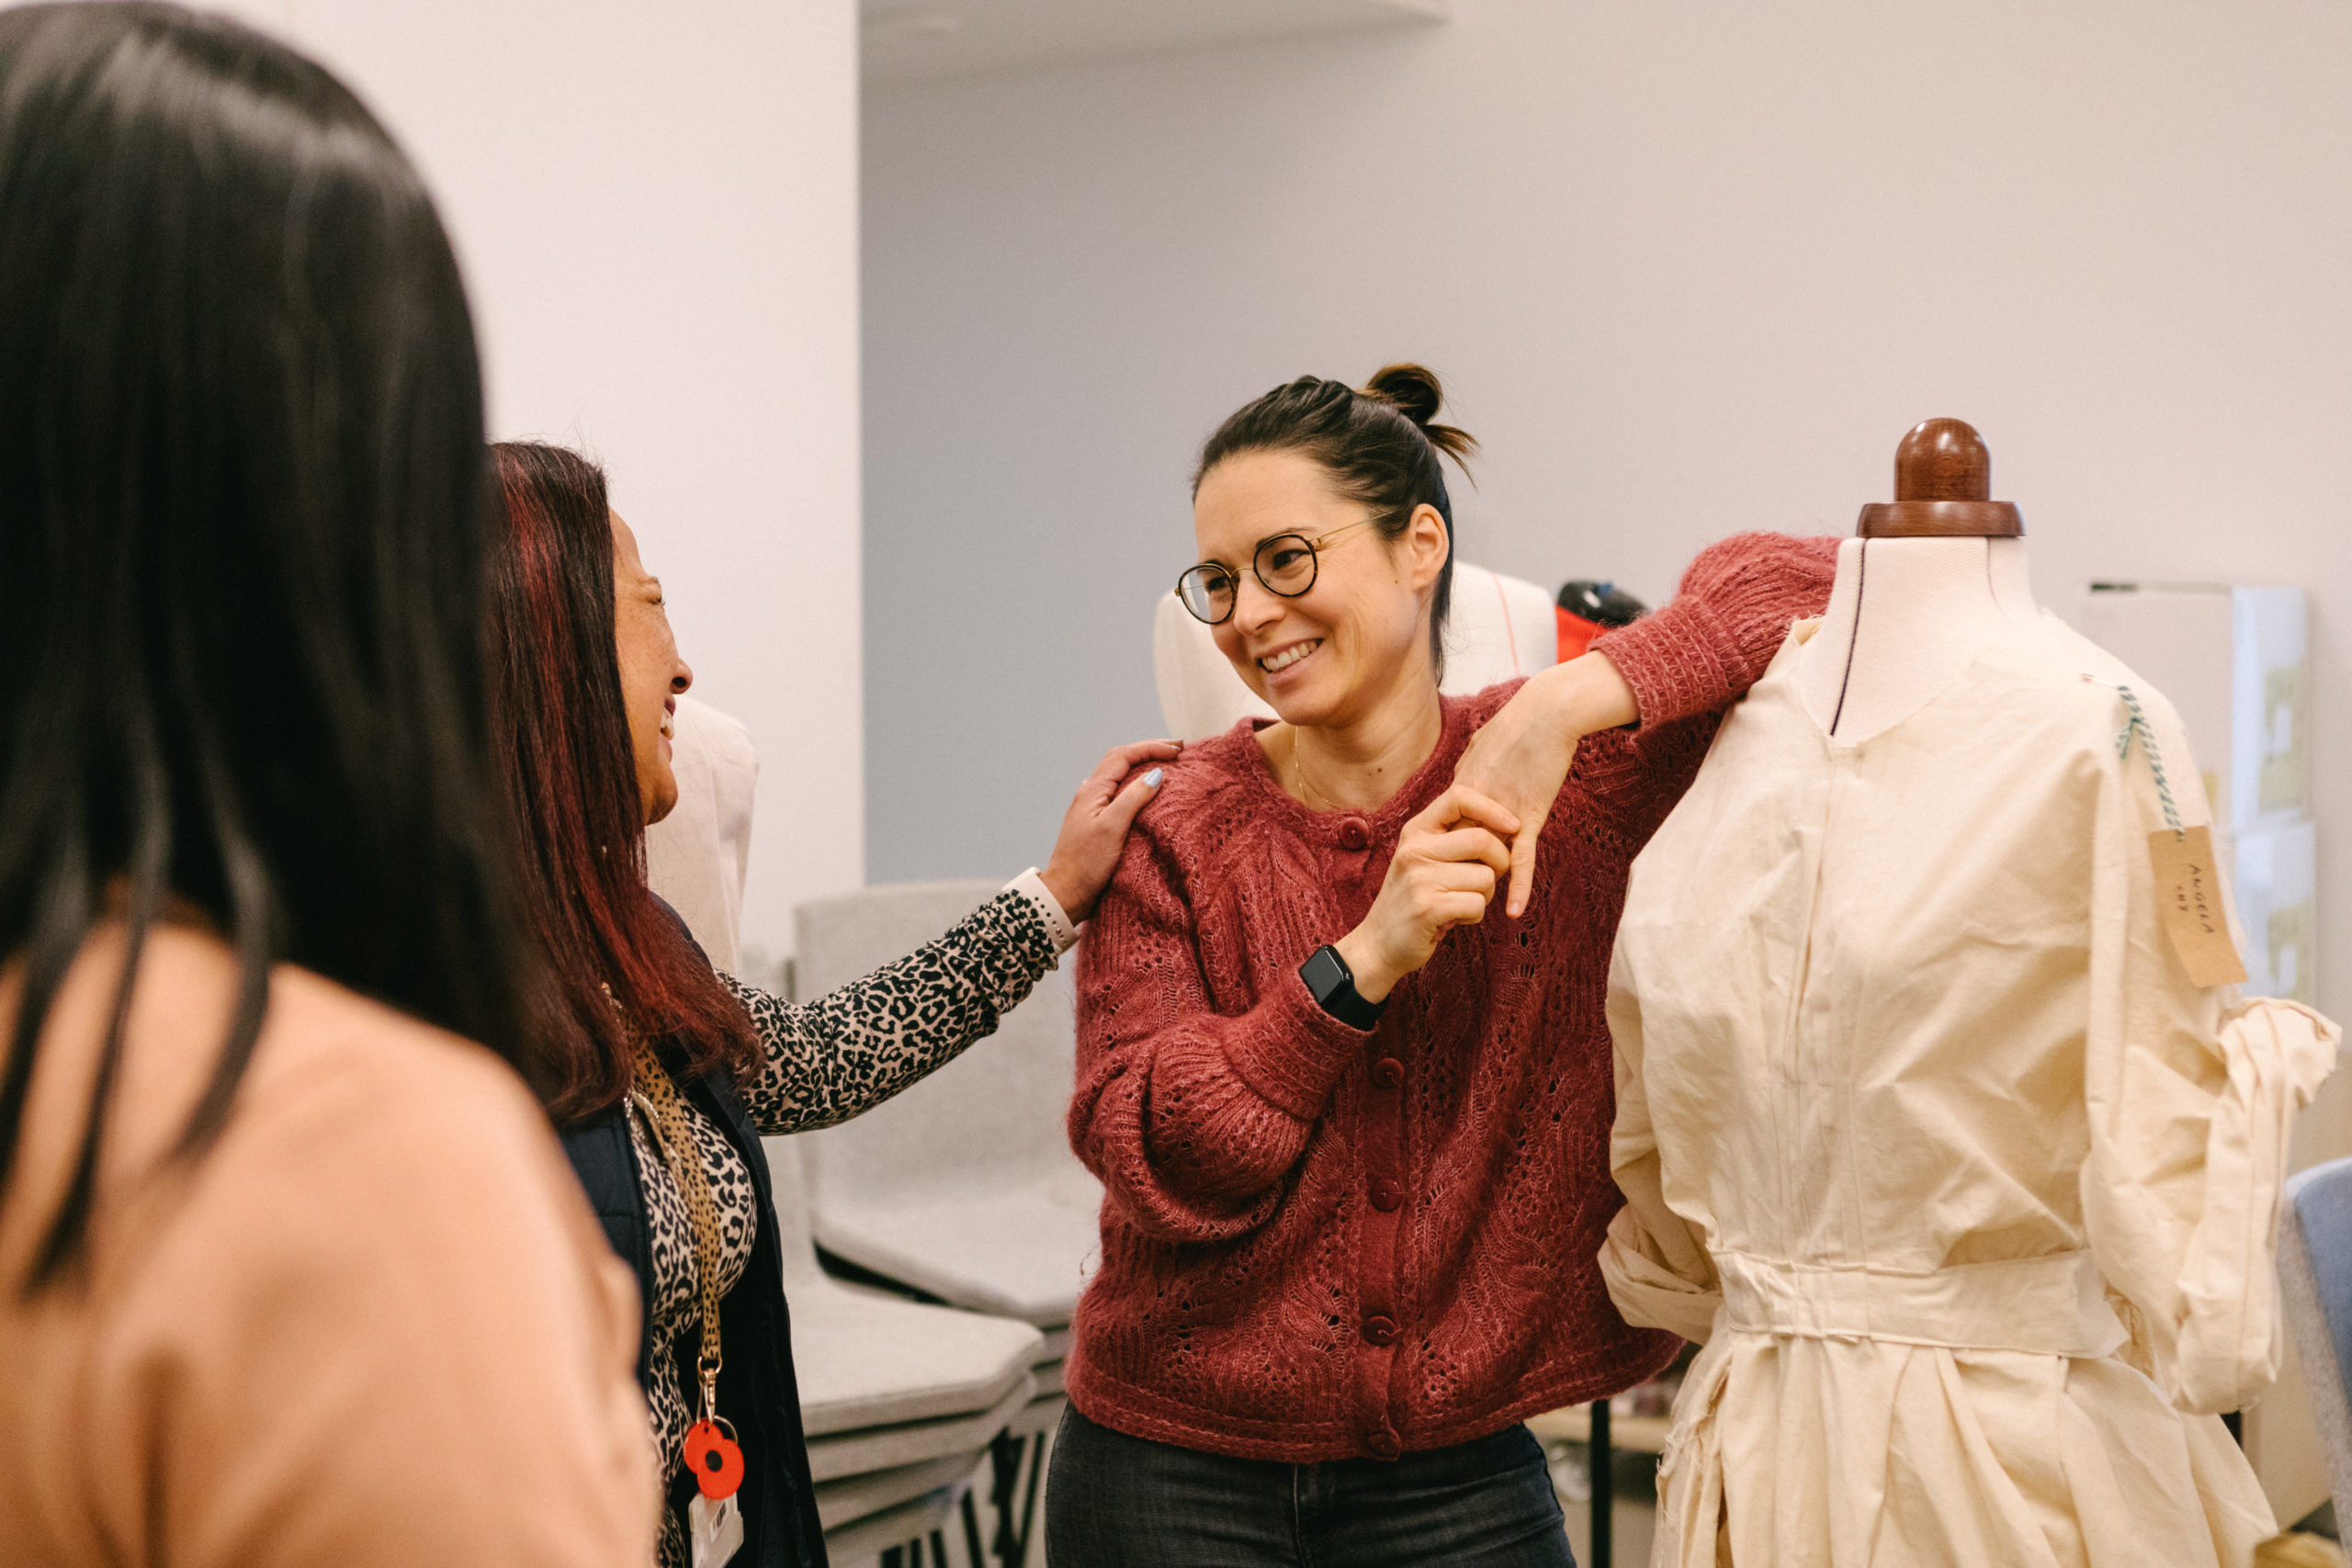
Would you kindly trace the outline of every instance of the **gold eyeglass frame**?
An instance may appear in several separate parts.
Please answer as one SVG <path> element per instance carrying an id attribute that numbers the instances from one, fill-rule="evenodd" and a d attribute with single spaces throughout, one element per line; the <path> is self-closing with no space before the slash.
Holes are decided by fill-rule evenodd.
<path id="1" fill-rule="evenodd" d="M 1311 591 L 1319 577 L 1320 548 L 1340 536 L 1369 525 L 1375 520 L 1367 518 L 1341 525 L 1312 539 L 1298 533 L 1279 534 L 1261 541 L 1253 551 L 1250 570 L 1268 592 L 1283 598 L 1297 598 Z M 1239 573 L 1220 561 L 1202 560 L 1180 573 L 1175 589 L 1176 596 L 1187 611 L 1203 623 L 1213 626 L 1231 618 L 1238 603 Z M 1280 590 L 1269 580 L 1261 563 L 1266 552 L 1288 541 L 1295 541 L 1307 549 L 1311 567 L 1306 584 L 1294 591 Z M 1197 572 L 1212 569 L 1227 573 L 1235 580 L 1235 591 L 1224 614 L 1213 619 L 1201 615 L 1193 606 L 1184 584 Z"/>

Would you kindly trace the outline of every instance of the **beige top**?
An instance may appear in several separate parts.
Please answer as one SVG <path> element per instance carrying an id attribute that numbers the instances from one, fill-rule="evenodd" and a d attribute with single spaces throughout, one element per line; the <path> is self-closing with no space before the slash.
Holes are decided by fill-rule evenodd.
<path id="1" fill-rule="evenodd" d="M 0 1550 L 10 1564 L 170 1563 L 175 1568 L 447 1564 L 645 1565 L 655 1537 L 657 1502 L 643 1403 L 635 1383 L 636 1292 L 626 1267 L 614 1258 L 544 1118 L 520 1079 L 486 1052 L 289 966 L 276 971 L 265 1027 L 231 1121 L 216 1147 L 192 1168 L 161 1164 L 217 1056 L 234 990 L 233 958 L 218 940 L 183 928 L 158 928 L 141 967 L 84 1279 L 26 1301 L 17 1282 L 64 1186 L 123 950 L 119 930 L 93 936 L 48 1021 L 17 1174 L 0 1204 Z M 0 976 L 0 1031 L 14 1014 L 21 968 Z"/>
<path id="2" fill-rule="evenodd" d="M 1959 679 L 1893 727 L 1853 744 L 1829 738 L 1800 705 L 1791 674 L 1804 626 L 1722 731 L 1693 787 L 1634 867 L 1611 983 L 1619 1100 L 1611 1162 L 1626 1197 L 1601 1262 L 1626 1317 L 1707 1341 L 1679 1397 L 1663 1466 L 1659 1563 L 1894 1568 L 1950 1564 L 2242 1564 L 2273 1528 L 2261 1489 L 2218 1419 L 2275 1376 L 2280 1347 L 2270 1247 L 2291 1118 L 2335 1065 L 2335 1027 L 2300 1007 L 2192 985 L 2162 925 L 2148 835 L 2164 818 L 2143 746 L 2118 756 L 2130 684 L 2145 710 L 2184 825 L 2207 819 L 2195 764 L 2171 709 L 2102 651 L 2051 618 L 1996 633 Z"/>

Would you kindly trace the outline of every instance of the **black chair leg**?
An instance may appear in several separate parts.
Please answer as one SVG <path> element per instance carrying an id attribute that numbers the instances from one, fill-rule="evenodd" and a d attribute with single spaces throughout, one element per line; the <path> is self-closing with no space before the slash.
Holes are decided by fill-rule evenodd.
<path id="1" fill-rule="evenodd" d="M 986 1561 L 977 1513 L 975 1492 L 967 1486 L 963 1496 L 961 1506 L 961 1517 L 970 1568 L 983 1568 Z"/>
<path id="2" fill-rule="evenodd" d="M 991 1497 L 996 1510 L 997 1525 L 992 1546 L 1001 1568 L 1021 1568 L 1020 1553 L 1023 1543 L 1019 1540 L 1013 1502 L 1017 1492 L 1020 1468 L 1024 1443 L 1001 1431 L 990 1444 Z"/>
<path id="3" fill-rule="evenodd" d="M 1046 1458 L 1048 1438 L 1045 1433 L 1039 1433 L 1027 1440 L 1029 1449 L 1029 1474 L 1019 1534 L 1020 1565 L 1025 1568 L 1036 1522 L 1036 1510 Z"/>
<path id="4" fill-rule="evenodd" d="M 1590 1568 L 1613 1568 L 1613 1456 L 1610 1433 L 1610 1405 L 1605 1398 L 1590 1405 L 1589 1454 L 1590 1469 Z"/>

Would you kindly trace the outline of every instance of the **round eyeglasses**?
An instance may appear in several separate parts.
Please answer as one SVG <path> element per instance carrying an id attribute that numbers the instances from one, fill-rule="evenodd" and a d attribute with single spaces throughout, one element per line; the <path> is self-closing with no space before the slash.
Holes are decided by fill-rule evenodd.
<path id="1" fill-rule="evenodd" d="M 1302 596 L 1315 585 L 1319 570 L 1317 549 L 1346 532 L 1367 525 L 1368 519 L 1346 525 L 1312 539 L 1298 534 L 1281 534 L 1259 543 L 1252 560 L 1252 573 L 1270 592 L 1288 599 Z M 1213 626 L 1231 617 L 1238 601 L 1238 573 L 1221 563 L 1206 560 L 1189 569 L 1177 579 L 1176 594 L 1186 609 L 1199 620 Z"/>

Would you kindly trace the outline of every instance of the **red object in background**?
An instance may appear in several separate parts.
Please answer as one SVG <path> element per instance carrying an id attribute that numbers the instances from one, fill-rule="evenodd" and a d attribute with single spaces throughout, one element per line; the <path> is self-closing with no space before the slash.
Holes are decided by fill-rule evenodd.
<path id="1" fill-rule="evenodd" d="M 1578 615 L 1566 609 L 1555 606 L 1557 628 L 1557 660 L 1566 662 L 1584 654 L 1591 642 L 1605 631 L 1611 628 Z"/>
<path id="2" fill-rule="evenodd" d="M 1631 625 L 1648 613 L 1643 602 L 1606 581 L 1574 580 L 1564 584 L 1555 598 L 1558 661 L 1566 662 L 1583 655 L 1601 634 Z"/>

